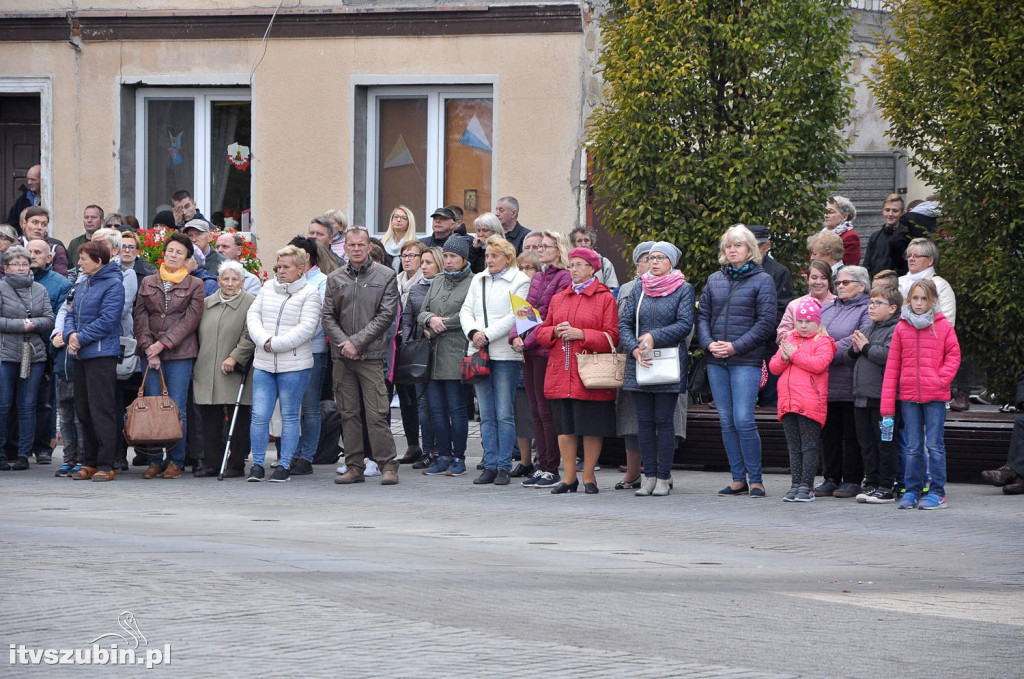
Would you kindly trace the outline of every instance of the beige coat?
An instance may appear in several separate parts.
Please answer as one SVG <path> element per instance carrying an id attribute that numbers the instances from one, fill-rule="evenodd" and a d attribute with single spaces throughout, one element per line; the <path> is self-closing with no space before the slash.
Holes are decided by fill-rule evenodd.
<path id="1" fill-rule="evenodd" d="M 244 373 L 237 369 L 228 375 L 222 374 L 221 365 L 229 356 L 235 359 L 243 370 L 251 363 L 255 346 L 249 336 L 246 325 L 247 313 L 255 298 L 244 291 L 229 302 L 224 302 L 219 291 L 204 300 L 204 310 L 198 330 L 199 348 L 193 371 L 193 388 L 195 403 L 203 405 L 234 404 L 238 395 L 238 390 Z M 242 405 L 252 405 L 252 376 L 250 375 L 242 395 Z"/>

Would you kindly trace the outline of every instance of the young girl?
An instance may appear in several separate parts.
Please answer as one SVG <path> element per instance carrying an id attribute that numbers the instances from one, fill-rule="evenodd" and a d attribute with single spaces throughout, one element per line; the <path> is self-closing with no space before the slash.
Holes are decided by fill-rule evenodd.
<path id="1" fill-rule="evenodd" d="M 827 415 L 828 371 L 837 346 L 821 324 L 821 306 L 817 299 L 808 297 L 801 300 L 795 312 L 795 328 L 779 344 L 779 350 L 771 359 L 769 367 L 772 373 L 778 375 L 778 411 L 789 447 L 792 478 L 791 490 L 782 499 L 787 502 L 809 502 L 815 499 L 813 486 L 821 448 L 820 435 Z"/>
<path id="2" fill-rule="evenodd" d="M 906 492 L 898 504 L 898 509 L 942 509 L 947 507 L 945 495 L 946 465 L 943 433 L 945 418 L 945 405 L 950 399 L 950 386 L 960 364 L 960 349 L 955 331 L 942 312 L 936 311 L 939 298 L 935 283 L 929 279 L 919 279 L 911 285 L 893 337 L 883 382 L 880 412 L 884 421 L 896 413 L 897 384 L 903 428 L 901 454 L 905 457 L 906 472 L 905 476 Z M 929 471 L 931 476 L 930 491 L 921 499 L 925 477 Z M 925 450 L 928 456 L 926 465 Z"/>

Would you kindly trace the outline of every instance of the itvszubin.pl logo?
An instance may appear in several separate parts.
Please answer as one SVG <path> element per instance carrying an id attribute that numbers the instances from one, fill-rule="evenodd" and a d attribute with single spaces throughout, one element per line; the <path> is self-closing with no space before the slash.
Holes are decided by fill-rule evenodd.
<path id="1" fill-rule="evenodd" d="M 101 635 L 89 642 L 87 647 L 74 649 L 30 648 L 20 644 L 9 644 L 9 664 L 14 665 L 136 665 L 151 669 L 158 665 L 171 665 L 171 644 L 164 644 L 162 648 L 148 647 L 148 641 L 140 630 L 133 614 L 127 610 L 118 616 L 117 621 L 124 634 L 117 632 Z"/>

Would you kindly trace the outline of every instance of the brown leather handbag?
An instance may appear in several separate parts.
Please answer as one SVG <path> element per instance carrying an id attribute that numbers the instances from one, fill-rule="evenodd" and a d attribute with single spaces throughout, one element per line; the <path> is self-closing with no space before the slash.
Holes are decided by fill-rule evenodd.
<path id="1" fill-rule="evenodd" d="M 124 433 L 126 442 L 133 447 L 168 447 L 178 442 L 183 436 L 178 406 L 169 395 L 161 368 L 157 368 L 161 384 L 161 394 L 156 396 L 144 396 L 145 383 L 150 369 L 147 365 L 137 397 L 128 408 L 125 418 Z"/>

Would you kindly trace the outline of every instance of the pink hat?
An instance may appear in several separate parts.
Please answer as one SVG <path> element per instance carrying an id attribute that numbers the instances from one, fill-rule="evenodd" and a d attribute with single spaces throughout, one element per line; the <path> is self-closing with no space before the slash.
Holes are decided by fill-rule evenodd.
<path id="1" fill-rule="evenodd" d="M 811 320 L 819 324 L 821 323 L 821 304 L 816 298 L 807 298 L 800 301 L 796 311 L 796 320 Z"/>
<path id="2" fill-rule="evenodd" d="M 601 271 L 602 265 L 600 256 L 594 251 L 590 249 L 578 247 L 570 251 L 567 257 L 568 259 L 579 258 L 584 260 L 593 267 L 596 273 Z"/>

